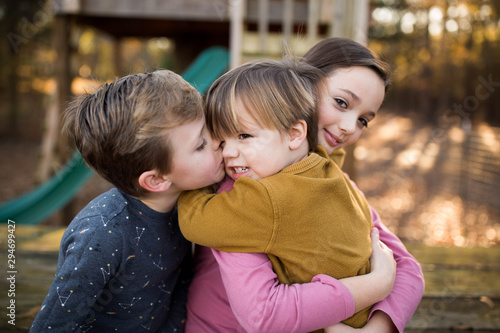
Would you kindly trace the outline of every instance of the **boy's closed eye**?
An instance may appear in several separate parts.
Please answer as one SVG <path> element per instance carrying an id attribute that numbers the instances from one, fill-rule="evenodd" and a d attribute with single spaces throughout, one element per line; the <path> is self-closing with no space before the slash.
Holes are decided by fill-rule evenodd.
<path id="1" fill-rule="evenodd" d="M 201 145 L 196 148 L 196 151 L 202 151 L 205 147 L 207 144 L 206 138 L 205 140 L 203 137 Z"/>

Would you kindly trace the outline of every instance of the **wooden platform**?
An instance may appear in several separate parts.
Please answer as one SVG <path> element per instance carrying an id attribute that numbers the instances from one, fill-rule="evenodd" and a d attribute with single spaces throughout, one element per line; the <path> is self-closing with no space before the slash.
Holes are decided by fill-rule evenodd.
<path id="1" fill-rule="evenodd" d="M 458 248 L 428 247 L 417 245 L 409 245 L 408 249 L 422 264 L 426 281 L 426 290 L 422 302 L 405 330 L 410 333 L 423 332 L 461 332 L 465 331 L 484 332 L 500 332 L 500 248 Z M 6 304 L 11 300 L 8 296 L 9 284 L 5 277 L 0 280 L 1 297 L 0 332 L 27 332 L 35 315 L 49 288 L 56 270 L 58 244 L 63 232 L 62 229 L 17 226 L 16 235 L 16 317 L 15 326 L 8 324 Z M 3 254 L 0 269 L 7 278 L 7 226 L 3 224 L 0 233 L 0 245 Z"/>
<path id="2" fill-rule="evenodd" d="M 415 246 L 408 246 L 409 251 L 418 259 L 422 266 L 424 273 L 426 285 L 424 297 L 417 310 L 404 332 L 460 332 L 464 331 L 485 332 L 500 332 L 500 248 L 455 248 Z"/>

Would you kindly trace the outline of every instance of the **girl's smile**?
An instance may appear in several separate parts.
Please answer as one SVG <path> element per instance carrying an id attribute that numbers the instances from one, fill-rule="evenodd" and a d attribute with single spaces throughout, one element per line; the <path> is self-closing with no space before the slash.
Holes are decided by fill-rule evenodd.
<path id="1" fill-rule="evenodd" d="M 324 129 L 324 132 L 325 138 L 329 145 L 333 147 L 337 147 L 338 145 L 343 143 L 343 140 L 342 140 L 337 136 L 331 133 L 326 129 Z"/>

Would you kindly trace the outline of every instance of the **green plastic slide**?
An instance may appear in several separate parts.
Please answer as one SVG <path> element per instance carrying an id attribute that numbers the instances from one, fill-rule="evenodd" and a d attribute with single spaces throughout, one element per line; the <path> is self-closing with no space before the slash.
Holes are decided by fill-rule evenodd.
<path id="1" fill-rule="evenodd" d="M 31 225 L 40 223 L 62 208 L 77 194 L 80 189 L 93 175 L 93 171 L 87 167 L 79 153 L 77 151 L 64 167 L 48 181 L 24 195 L 4 203 L 0 207 L 0 223 L 6 223 L 11 220 L 18 224 L 24 224 Z M 202 95 L 206 92 L 213 81 L 225 72 L 229 64 L 229 54 L 227 49 L 223 47 L 212 47 L 203 51 L 183 74 L 183 77 L 195 87 Z"/>

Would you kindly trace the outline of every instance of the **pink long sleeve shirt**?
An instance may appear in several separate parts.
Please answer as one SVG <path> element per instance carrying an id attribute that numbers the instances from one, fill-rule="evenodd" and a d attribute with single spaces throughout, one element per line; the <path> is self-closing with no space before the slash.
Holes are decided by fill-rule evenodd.
<path id="1" fill-rule="evenodd" d="M 354 300 L 346 287 L 336 279 L 325 275 L 316 275 L 310 283 L 288 285 L 280 284 L 267 256 L 259 253 L 232 253 L 216 251 L 205 247 L 197 246 L 196 250 L 195 275 L 188 293 L 186 333 L 212 332 L 306 332 L 332 325 L 352 316 L 354 312 Z M 373 224 L 379 229 L 380 239 L 392 250 L 397 264 L 395 285 L 390 295 L 373 307 L 370 316 L 376 311 L 382 311 L 389 315 L 399 332 L 403 332 L 404 328 L 417 308 L 423 294 L 424 284 L 423 275 L 419 264 L 408 252 L 401 241 L 383 225 L 377 213 L 371 208 Z M 227 181 L 219 191 L 231 189 L 232 183 Z"/>

